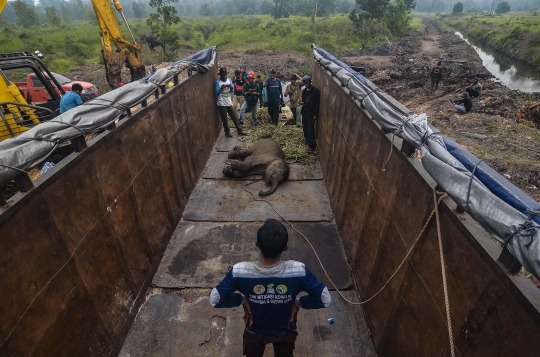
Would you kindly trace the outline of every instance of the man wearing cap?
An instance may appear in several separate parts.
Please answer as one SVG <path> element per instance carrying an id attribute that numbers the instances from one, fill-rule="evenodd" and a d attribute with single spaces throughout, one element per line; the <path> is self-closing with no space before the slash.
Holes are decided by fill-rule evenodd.
<path id="1" fill-rule="evenodd" d="M 462 95 L 462 99 L 453 102 L 456 103 L 455 108 L 459 111 L 463 113 L 469 113 L 472 108 L 472 101 L 469 97 L 469 95 L 467 92 L 463 92 Z"/>
<path id="2" fill-rule="evenodd" d="M 297 79 L 302 80 L 302 79 L 299 75 L 295 73 L 290 77 L 291 83 L 286 87 L 285 91 L 284 96 L 289 98 L 289 106 L 293 115 L 294 120 L 297 127 L 301 127 L 301 115 L 302 105 L 299 105 L 302 96 L 301 85 L 296 82 Z"/>
<path id="3" fill-rule="evenodd" d="M 248 83 L 247 79 L 243 78 L 241 73 L 240 70 L 235 70 L 235 76 L 233 79 L 234 88 L 232 101 L 232 105 L 235 110 L 237 110 L 237 108 L 241 108 L 244 102 L 244 97 L 242 94 L 242 92 L 244 84 Z M 242 126 L 242 121 L 240 123 Z"/>
<path id="4" fill-rule="evenodd" d="M 215 92 L 218 97 L 217 100 L 217 105 L 224 129 L 226 137 L 232 137 L 228 124 L 227 113 L 228 113 L 235 125 L 239 135 L 245 135 L 243 132 L 238 120 L 236 113 L 232 106 L 233 84 L 232 80 L 227 77 L 227 72 L 226 68 L 219 68 L 219 74 L 220 78 L 216 81 L 215 86 Z"/>
<path id="5" fill-rule="evenodd" d="M 247 76 L 248 83 L 244 84 L 243 88 L 242 93 L 245 99 L 240 111 L 240 122 L 243 126 L 246 110 L 250 109 L 252 116 L 252 123 L 254 126 L 258 126 L 257 115 L 257 104 L 261 96 L 262 96 L 261 89 L 257 83 L 254 82 L 256 77 L 254 72 L 250 71 Z"/>
<path id="6" fill-rule="evenodd" d="M 303 84 L 305 87 L 302 93 L 301 104 L 303 105 L 301 113 L 302 113 L 302 122 L 305 140 L 311 150 L 315 150 L 315 122 L 318 118 L 319 113 L 320 91 L 312 85 L 312 81 L 311 76 L 307 75 L 302 78 Z"/>
<path id="7" fill-rule="evenodd" d="M 436 89 L 440 82 L 442 78 L 442 73 L 441 62 L 439 61 L 436 66 L 432 69 L 430 74 L 431 84 L 431 90 L 433 91 Z"/>
<path id="8" fill-rule="evenodd" d="M 482 91 L 482 86 L 479 82 L 479 78 L 478 77 L 474 77 L 472 84 L 467 87 L 466 87 L 465 91 L 469 94 L 469 97 L 474 98 L 478 97 L 481 95 Z"/>
<path id="9" fill-rule="evenodd" d="M 282 85 L 280 80 L 276 78 L 276 72 L 273 68 L 270 71 L 270 77 L 265 79 L 263 83 L 263 87 L 266 88 L 267 94 L 267 100 L 268 112 L 274 125 L 278 124 L 280 105 L 283 100 Z"/>
<path id="10" fill-rule="evenodd" d="M 60 102 L 60 112 L 61 114 L 79 105 L 83 104 L 81 97 L 82 92 L 84 88 L 78 83 L 74 83 L 72 86 L 72 90 L 67 92 L 62 98 Z"/>

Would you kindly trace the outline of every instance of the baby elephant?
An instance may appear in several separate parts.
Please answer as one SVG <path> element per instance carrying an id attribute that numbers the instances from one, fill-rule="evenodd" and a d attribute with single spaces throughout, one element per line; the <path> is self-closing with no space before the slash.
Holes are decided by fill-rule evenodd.
<path id="1" fill-rule="evenodd" d="M 237 146 L 228 153 L 229 159 L 241 159 L 239 160 L 233 160 L 230 166 L 226 166 L 223 170 L 223 174 L 230 177 L 239 178 L 252 175 L 257 175 L 262 174 L 265 182 L 272 186 L 266 191 L 260 191 L 258 195 L 263 196 L 270 195 L 276 191 L 278 185 L 286 180 L 289 175 L 289 168 L 284 159 L 284 153 L 278 144 L 274 141 L 270 139 L 263 139 L 258 141 L 247 149 Z"/>

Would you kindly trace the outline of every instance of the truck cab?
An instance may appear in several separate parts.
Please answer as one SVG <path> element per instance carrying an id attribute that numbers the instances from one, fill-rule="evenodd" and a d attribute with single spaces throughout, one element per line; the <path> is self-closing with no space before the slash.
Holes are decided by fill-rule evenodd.
<path id="1" fill-rule="evenodd" d="M 65 92 L 62 86 L 40 59 L 27 52 L 18 52 L 0 54 L 0 141 L 16 136 L 43 121 L 50 120 L 56 116 L 59 108 L 61 97 Z M 34 82 L 40 81 L 42 89 L 34 95 L 41 96 L 39 101 L 28 103 L 25 97 L 24 91 L 17 87 L 16 82 L 12 79 L 17 75 L 29 73 L 26 77 L 27 81 L 25 86 L 28 94 L 28 88 L 34 88 Z M 28 87 L 29 80 L 32 84 Z"/>
<path id="2" fill-rule="evenodd" d="M 16 85 L 23 93 L 27 102 L 33 102 L 37 104 L 48 102 L 51 97 L 47 91 L 42 81 L 35 73 L 27 74 L 26 82 L 15 82 Z M 83 91 L 81 95 L 83 101 L 87 101 L 96 97 L 99 93 L 97 87 L 91 83 L 82 81 L 74 81 L 62 75 L 52 72 L 51 73 L 52 75 L 61 86 L 64 92 L 71 90 L 71 86 L 75 83 L 79 83 L 83 87 Z M 49 82 L 53 83 L 45 72 L 44 75 Z M 60 91 L 55 87 L 55 91 L 60 95 Z"/>

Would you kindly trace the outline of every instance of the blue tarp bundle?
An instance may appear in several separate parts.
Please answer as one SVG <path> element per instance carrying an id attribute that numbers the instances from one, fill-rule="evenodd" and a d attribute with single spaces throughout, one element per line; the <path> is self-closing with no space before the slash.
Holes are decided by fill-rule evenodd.
<path id="1" fill-rule="evenodd" d="M 465 166 L 468 170 L 472 172 L 476 166 L 474 173 L 477 178 L 494 194 L 513 207 L 524 214 L 528 210 L 540 210 L 540 206 L 536 201 L 526 194 L 497 172 L 486 164 L 480 161 L 480 159 L 466 150 L 458 144 L 447 137 L 442 137 L 449 153 Z M 533 220 L 540 225 L 540 217 L 534 216 Z"/>

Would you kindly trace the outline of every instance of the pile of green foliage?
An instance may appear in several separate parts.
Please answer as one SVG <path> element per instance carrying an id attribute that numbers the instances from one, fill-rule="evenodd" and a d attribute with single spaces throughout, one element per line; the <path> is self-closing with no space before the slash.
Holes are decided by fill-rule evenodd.
<path id="1" fill-rule="evenodd" d="M 281 121 L 277 126 L 272 124 L 266 108 L 258 109 L 257 114 L 259 125 L 256 127 L 251 126 L 251 118 L 250 114 L 246 114 L 245 120 L 247 136 L 245 138 L 245 142 L 249 145 L 261 139 L 272 139 L 278 143 L 284 152 L 286 162 L 291 163 L 298 163 L 308 170 L 312 170 L 314 162 L 317 160 L 317 152 L 310 151 L 308 146 L 305 144 L 305 140 L 303 134 L 303 130 L 293 125 L 284 125 Z"/>

